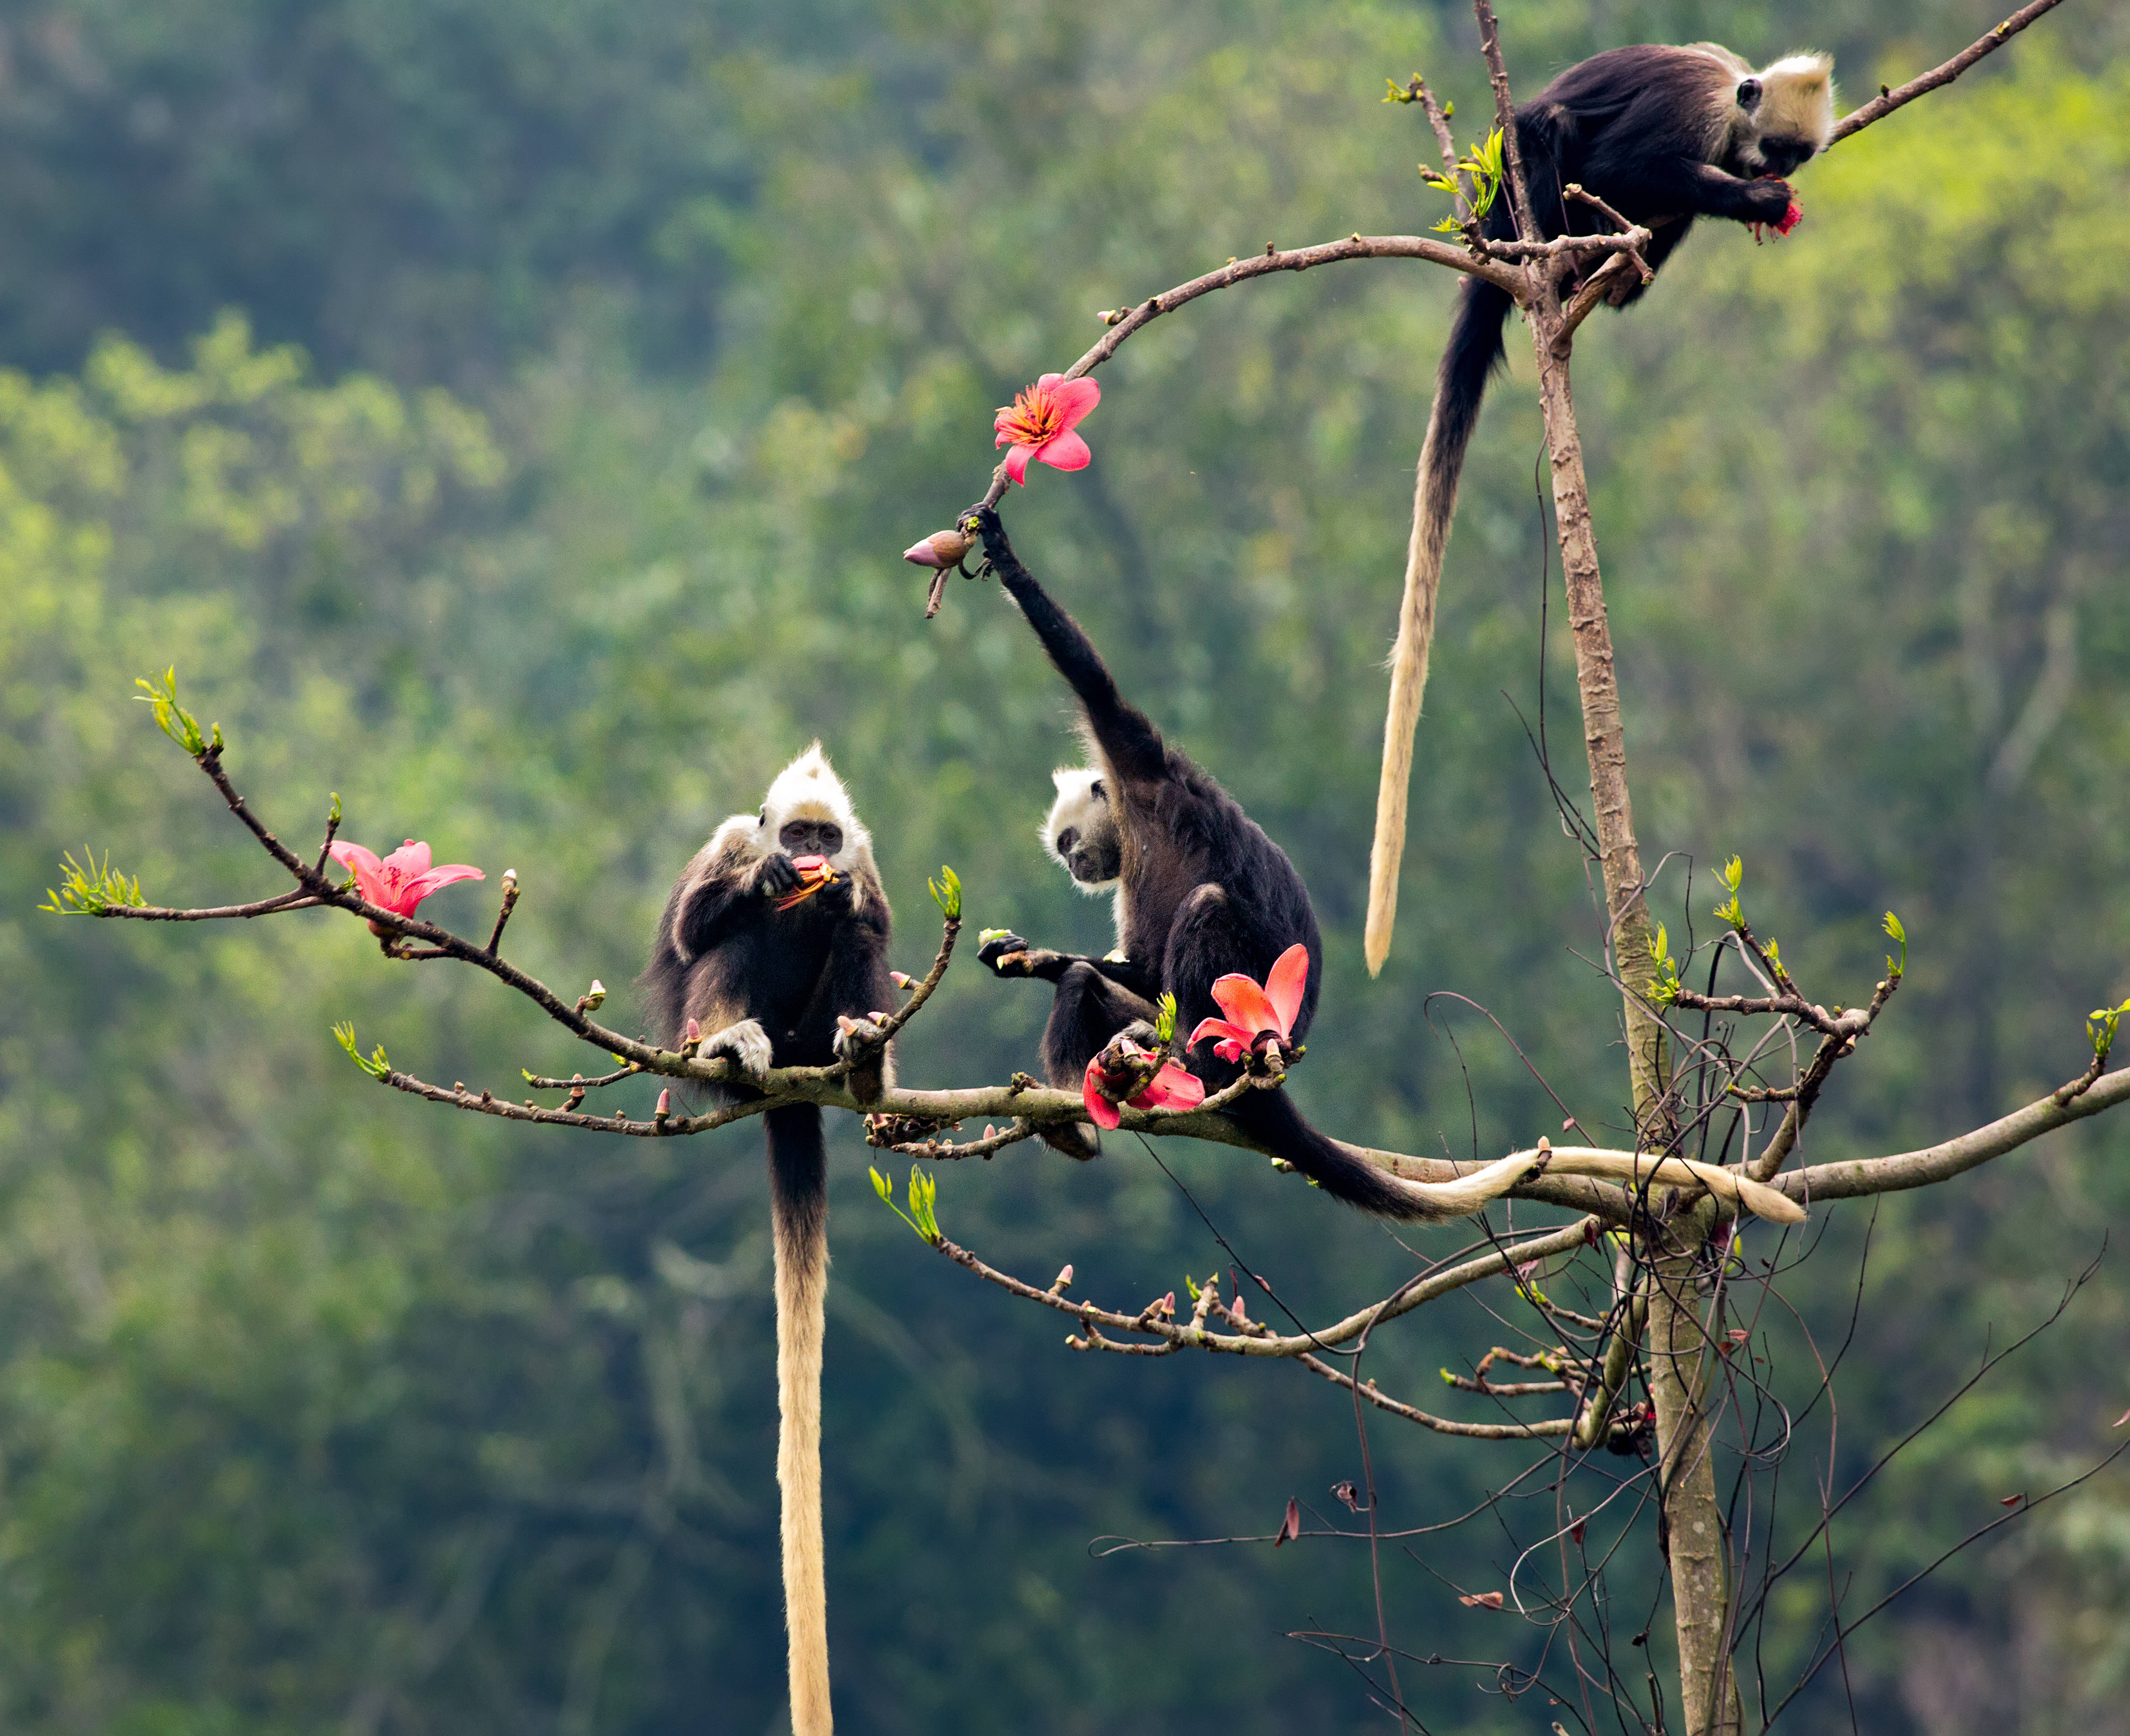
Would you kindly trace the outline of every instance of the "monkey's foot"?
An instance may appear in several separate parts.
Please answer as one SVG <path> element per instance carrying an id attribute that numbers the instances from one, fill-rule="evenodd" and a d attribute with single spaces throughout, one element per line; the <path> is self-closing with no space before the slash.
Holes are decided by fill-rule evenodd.
<path id="1" fill-rule="evenodd" d="M 1101 1155 L 1101 1148 L 1099 1133 L 1091 1126 L 1075 1122 L 1045 1128 L 1041 1131 L 1042 1139 L 1053 1149 L 1078 1161 L 1086 1161 Z"/>
<path id="2" fill-rule="evenodd" d="M 760 1021 L 748 1019 L 730 1026 L 706 1039 L 698 1054 L 702 1059 L 724 1058 L 732 1061 L 757 1083 L 765 1080 L 772 1060 L 772 1045 Z"/>

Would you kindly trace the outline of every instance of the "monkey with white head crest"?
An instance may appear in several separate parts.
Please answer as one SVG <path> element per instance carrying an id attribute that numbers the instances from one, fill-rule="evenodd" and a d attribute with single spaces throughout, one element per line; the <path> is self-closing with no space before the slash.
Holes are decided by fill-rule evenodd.
<path id="1" fill-rule="evenodd" d="M 1803 214 L 1784 177 L 1828 146 L 1833 132 L 1835 94 L 1830 56 L 1792 54 L 1758 71 L 1726 47 L 1704 42 L 1684 46 L 1636 45 L 1607 50 L 1569 68 L 1516 112 L 1516 138 L 1540 239 L 1608 231 L 1612 226 L 1588 206 L 1568 202 L 1564 189 L 1577 184 L 1655 235 L 1642 255 L 1653 272 L 1660 269 L 1703 215 L 1788 232 Z M 1406 571 L 1392 667 L 1364 937 L 1365 959 L 1373 975 L 1386 962 L 1393 929 L 1414 741 L 1427 673 L 1440 578 L 1464 461 L 1491 372 L 1504 361 L 1503 329 L 1512 298 L 1492 283 L 1467 276 L 1438 373 L 1436 391 L 1419 462 Z M 1505 189 L 1481 222 L 1490 239 L 1512 239 L 1514 219 Z M 1646 285 L 1631 275 L 1607 299 L 1616 307 L 1636 300 Z M 1586 271 L 1603 265 L 1606 256 L 1590 256 Z"/>
<path id="2" fill-rule="evenodd" d="M 817 741 L 777 775 L 759 812 L 727 818 L 683 873 L 670 897 L 642 987 L 653 1028 L 665 1045 L 678 1045 L 692 1019 L 704 1035 L 699 1055 L 728 1059 L 757 1080 L 773 1066 L 824 1065 L 848 1054 L 852 1093 L 870 1102 L 893 1083 L 891 1045 L 867 1039 L 874 1013 L 892 1004 L 886 958 L 891 916 L 872 857 L 870 836 Z M 825 1153 L 819 1107 L 792 1103 L 765 1112 L 774 1239 L 783 1560 L 794 1736 L 826 1736 L 831 1728 L 820 1495 L 820 1384 L 827 1268 Z"/>

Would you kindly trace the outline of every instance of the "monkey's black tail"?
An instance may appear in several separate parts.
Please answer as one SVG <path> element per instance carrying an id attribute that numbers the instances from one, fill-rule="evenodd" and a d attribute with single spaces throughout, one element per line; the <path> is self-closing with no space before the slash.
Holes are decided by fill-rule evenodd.
<path id="1" fill-rule="evenodd" d="M 1439 366 L 1436 391 L 1417 471 L 1414 515 L 1392 672 L 1364 933 L 1364 955 L 1372 976 L 1379 972 L 1388 954 L 1394 922 L 1415 734 L 1426 683 L 1441 567 L 1467 447 L 1478 418 L 1490 372 L 1503 359 L 1503 325 L 1513 302 L 1506 292 L 1479 279 L 1466 279 L 1450 336 Z"/>
<path id="2" fill-rule="evenodd" d="M 1312 1127 L 1293 1105 L 1284 1088 L 1248 1092 L 1226 1112 L 1249 1134 L 1334 1197 L 1367 1212 L 1401 1219 L 1437 1219 L 1458 1214 L 1454 1211 L 1433 1208 L 1416 1189 L 1408 1189 L 1383 1170 L 1352 1155 Z"/>
<path id="3" fill-rule="evenodd" d="M 771 1194 L 780 1423 L 777 1474 L 782 1495 L 782 1561 L 786 1610 L 791 1724 L 795 1736 L 827 1736 L 832 1726 L 827 1652 L 820 1466 L 820 1392 L 828 1260 L 825 1150 L 819 1107 L 805 1103 L 768 1110 L 764 1116 Z"/>

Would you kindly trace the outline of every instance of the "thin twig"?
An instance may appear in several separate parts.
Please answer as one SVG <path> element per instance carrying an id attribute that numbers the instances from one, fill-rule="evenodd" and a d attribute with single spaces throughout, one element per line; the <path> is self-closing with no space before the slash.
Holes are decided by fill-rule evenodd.
<path id="1" fill-rule="evenodd" d="M 1845 116 L 1835 127 L 1829 148 L 1915 99 L 1952 81 L 2057 4 L 2061 0 L 2032 0 L 1975 42 L 1932 70 L 1889 92 L 1883 89 L 1880 95 Z"/>

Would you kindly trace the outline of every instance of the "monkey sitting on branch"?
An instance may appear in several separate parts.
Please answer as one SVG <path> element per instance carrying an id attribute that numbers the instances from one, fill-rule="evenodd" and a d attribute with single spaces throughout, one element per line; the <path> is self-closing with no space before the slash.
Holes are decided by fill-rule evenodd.
<path id="1" fill-rule="evenodd" d="M 886 957 L 891 918 L 866 829 L 817 741 L 776 777 L 758 812 L 724 820 L 673 887 L 641 986 L 653 1028 L 667 1047 L 678 1048 L 700 1032 L 702 1058 L 726 1057 L 757 1080 L 772 1067 L 821 1065 L 851 1055 L 850 1091 L 865 1102 L 893 1086 L 892 1045 L 866 1039 L 875 1013 L 893 1004 Z M 828 1255 L 825 1155 L 819 1107 L 801 1102 L 764 1112 L 773 1227 L 780 1432 L 778 1460 L 793 1736 L 827 1736 L 832 1726 L 827 1650 L 819 1446 L 821 1375 Z"/>
<path id="2" fill-rule="evenodd" d="M 1569 68 L 1515 113 L 1515 128 L 1539 241 L 1612 230 L 1598 210 L 1567 193 L 1577 185 L 1654 236 L 1640 256 L 1653 277 L 1703 215 L 1788 231 L 1803 214 L 1784 177 L 1828 146 L 1833 134 L 1835 92 L 1828 55 L 1793 54 L 1759 71 L 1721 44 L 1632 46 L 1606 51 Z M 1394 923 L 1414 739 L 1425 686 L 1441 567 L 1463 464 L 1491 373 L 1505 361 L 1503 328 L 1513 299 L 1494 282 L 1469 275 L 1463 281 L 1418 465 L 1414 513 L 1392 672 L 1363 942 L 1368 969 L 1377 974 L 1387 958 Z M 1504 186 L 1479 221 L 1488 240 L 1514 240 L 1516 219 Z M 1635 301 L 1647 285 L 1631 274 L 1606 299 L 1615 307 Z"/>

